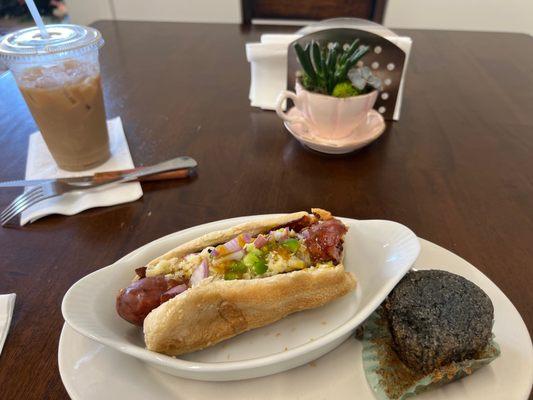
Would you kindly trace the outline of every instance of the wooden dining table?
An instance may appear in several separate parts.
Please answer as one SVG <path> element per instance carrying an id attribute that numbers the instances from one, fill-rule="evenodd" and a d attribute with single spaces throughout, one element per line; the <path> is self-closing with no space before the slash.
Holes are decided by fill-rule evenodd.
<path id="1" fill-rule="evenodd" d="M 407 225 L 420 237 L 444 247 L 466 259 L 498 285 L 520 312 L 531 334 L 533 326 L 533 39 L 525 34 L 408 30 L 398 31 L 413 38 L 400 121 L 388 121 L 385 133 L 373 144 L 344 156 L 329 156 L 309 150 L 292 138 L 274 112 L 251 107 L 248 97 L 250 70 L 243 46 L 266 32 L 292 32 L 294 27 L 174 23 L 100 21 L 93 25 L 102 32 L 106 42 L 100 53 L 107 117 L 121 116 L 135 165 L 148 165 L 183 154 L 197 159 L 199 166 L 195 177 L 182 180 L 143 183 L 141 200 L 111 207 L 92 209 L 73 216 L 49 216 L 23 227 L 0 229 L 0 293 L 17 293 L 16 304 L 9 333 L 0 357 L 0 399 L 68 399 L 58 371 L 57 352 L 62 325 L 61 301 L 68 288 L 77 280 L 161 236 L 198 224 L 238 216 L 304 210 L 319 206 L 337 215 L 359 219 L 388 219 Z M 0 77 L 0 181 L 24 178 L 29 134 L 37 129 L 10 73 Z M 0 189 L 0 207 L 5 207 L 21 190 Z"/>

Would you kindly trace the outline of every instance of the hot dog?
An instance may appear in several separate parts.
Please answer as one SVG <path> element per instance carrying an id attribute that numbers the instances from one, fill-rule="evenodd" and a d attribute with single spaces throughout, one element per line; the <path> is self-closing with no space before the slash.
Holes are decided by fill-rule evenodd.
<path id="1" fill-rule="evenodd" d="M 120 316 L 129 322 L 137 325 L 142 326 L 145 317 L 154 309 L 164 302 L 169 300 L 176 295 L 187 289 L 183 282 L 163 276 L 157 276 L 153 277 L 144 277 L 134 282 L 120 292 L 117 298 L 116 308 Z M 173 289 L 175 288 L 184 288 L 179 292 Z"/>
<path id="2" fill-rule="evenodd" d="M 148 349 L 170 355 L 174 355 L 199 350 L 241 333 L 276 321 L 294 312 L 321 306 L 353 290 L 355 286 L 355 278 L 343 268 L 343 242 L 347 227 L 325 210 L 313 209 L 312 213 L 300 212 L 263 220 L 249 222 L 221 231 L 213 232 L 179 246 L 136 270 L 136 275 L 132 283 L 118 294 L 116 304 L 117 313 L 130 323 L 143 326 L 145 341 Z"/>

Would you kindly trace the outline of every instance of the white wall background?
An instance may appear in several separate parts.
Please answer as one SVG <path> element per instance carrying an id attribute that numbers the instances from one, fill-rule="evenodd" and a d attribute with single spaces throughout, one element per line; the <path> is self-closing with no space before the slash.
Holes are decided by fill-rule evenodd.
<path id="1" fill-rule="evenodd" d="M 533 34 L 533 0 L 388 0 L 388 5 L 385 16 L 384 23 L 388 27 L 403 28 L 491 31 L 516 32 Z"/>
<path id="2" fill-rule="evenodd" d="M 97 20 L 104 19 L 113 19 L 113 15 L 111 5 L 112 0 L 89 0 L 91 1 L 83 0 L 66 0 L 66 3 L 71 21 L 71 22 L 84 25 L 88 25 Z"/>
<path id="3" fill-rule="evenodd" d="M 166 21 L 201 22 L 241 23 L 241 0 L 89 0 L 66 0 L 72 23 L 89 24 L 99 19 L 143 20 Z"/>
<path id="4" fill-rule="evenodd" d="M 389 0 L 385 16 L 385 25 L 398 28 L 412 28 L 519 32 L 533 34 L 533 0 Z M 66 0 L 73 23 L 89 24 L 99 19 L 147 20 L 168 21 L 205 22 L 236 23 L 241 21 L 240 0 L 74 0 Z"/>

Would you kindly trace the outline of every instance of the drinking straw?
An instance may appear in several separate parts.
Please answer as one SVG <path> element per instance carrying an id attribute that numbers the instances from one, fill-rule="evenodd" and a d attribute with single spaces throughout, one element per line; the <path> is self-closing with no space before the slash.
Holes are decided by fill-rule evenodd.
<path id="1" fill-rule="evenodd" d="M 34 0 L 26 0 L 26 3 L 33 18 L 41 33 L 41 35 L 44 39 L 48 39 L 50 37 L 46 29 L 42 19 L 35 5 Z"/>

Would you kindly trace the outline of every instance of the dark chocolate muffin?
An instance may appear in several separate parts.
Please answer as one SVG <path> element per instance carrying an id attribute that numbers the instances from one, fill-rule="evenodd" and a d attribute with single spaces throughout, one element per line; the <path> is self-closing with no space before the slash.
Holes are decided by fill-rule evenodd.
<path id="1" fill-rule="evenodd" d="M 460 361 L 471 358 L 486 347 L 490 340 L 493 320 L 493 306 L 489 297 L 477 286 L 463 277 L 445 271 L 435 270 L 409 272 L 393 290 L 385 302 L 385 306 L 396 352 L 401 360 L 409 367 L 417 371 L 426 373 L 455 361 Z"/>

